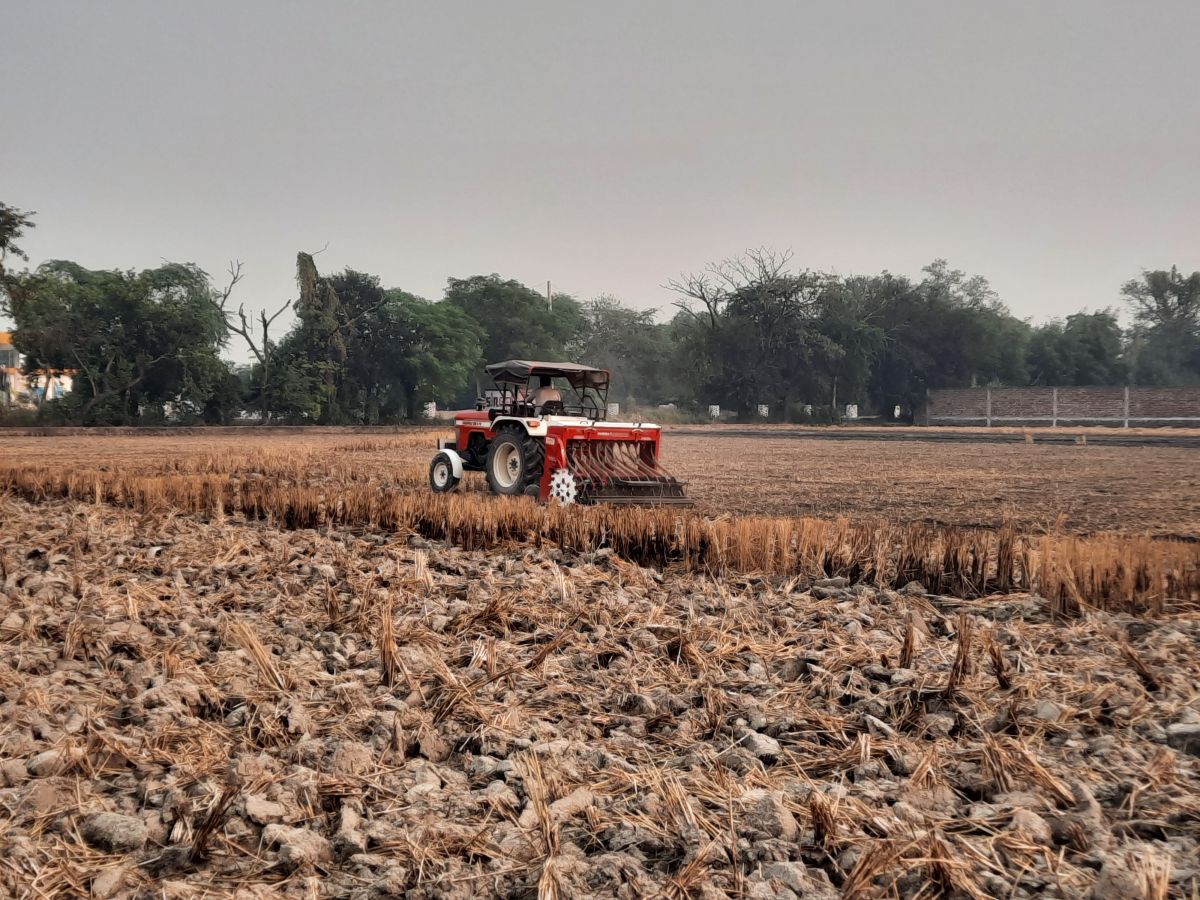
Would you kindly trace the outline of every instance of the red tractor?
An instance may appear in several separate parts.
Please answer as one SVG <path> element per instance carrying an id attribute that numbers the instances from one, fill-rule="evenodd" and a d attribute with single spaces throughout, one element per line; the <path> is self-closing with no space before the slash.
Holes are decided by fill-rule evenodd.
<path id="1" fill-rule="evenodd" d="M 544 501 L 553 498 L 564 504 L 604 502 L 645 505 L 690 505 L 680 482 L 658 466 L 661 430 L 657 424 L 606 422 L 609 371 L 578 364 L 511 360 L 486 366 L 497 388 L 475 404 L 477 409 L 455 413 L 455 441 L 440 441 L 430 468 L 430 483 L 434 492 L 455 491 L 466 471 L 484 471 L 491 492 L 506 495 L 529 495 Z"/>

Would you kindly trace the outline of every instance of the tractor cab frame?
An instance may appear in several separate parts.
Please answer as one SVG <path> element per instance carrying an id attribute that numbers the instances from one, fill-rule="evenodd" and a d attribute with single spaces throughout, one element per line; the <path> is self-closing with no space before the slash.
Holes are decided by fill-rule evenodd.
<path id="1" fill-rule="evenodd" d="M 601 421 L 606 418 L 610 371 L 571 363 L 546 363 L 512 360 L 485 367 L 498 389 L 477 402 L 477 409 L 487 409 L 492 420 L 505 416 L 522 418 L 541 415 L 571 416 Z"/>

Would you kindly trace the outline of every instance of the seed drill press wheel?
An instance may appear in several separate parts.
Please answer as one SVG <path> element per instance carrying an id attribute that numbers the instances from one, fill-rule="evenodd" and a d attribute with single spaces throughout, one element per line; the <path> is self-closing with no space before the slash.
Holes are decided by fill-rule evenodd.
<path id="1" fill-rule="evenodd" d="M 549 492 L 549 497 L 556 500 L 565 505 L 574 504 L 578 496 L 578 484 L 572 473 L 566 469 L 558 469 L 552 474 Z"/>

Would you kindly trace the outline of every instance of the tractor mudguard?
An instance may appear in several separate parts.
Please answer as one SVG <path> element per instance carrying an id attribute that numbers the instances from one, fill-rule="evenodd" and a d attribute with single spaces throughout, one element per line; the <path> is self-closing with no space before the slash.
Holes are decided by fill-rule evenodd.
<path id="1" fill-rule="evenodd" d="M 515 416 L 499 416 L 491 422 L 491 427 L 494 431 L 502 428 L 506 425 L 518 427 L 531 437 L 545 437 L 549 431 L 549 423 L 546 417 L 542 416 L 521 417 Z"/>

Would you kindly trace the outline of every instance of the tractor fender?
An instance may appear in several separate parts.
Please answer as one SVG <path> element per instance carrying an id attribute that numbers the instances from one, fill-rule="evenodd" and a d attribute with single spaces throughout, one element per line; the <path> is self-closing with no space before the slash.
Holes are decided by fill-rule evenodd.
<path id="1" fill-rule="evenodd" d="M 443 448 L 436 453 L 434 458 L 445 457 L 451 466 L 454 478 L 461 479 L 463 475 L 464 467 L 464 463 L 462 458 L 455 450 Z"/>
<path id="2" fill-rule="evenodd" d="M 492 421 L 491 427 L 494 431 L 507 424 L 516 425 L 527 434 L 532 437 L 545 437 L 549 430 L 549 422 L 543 417 L 531 417 L 501 416 Z"/>

